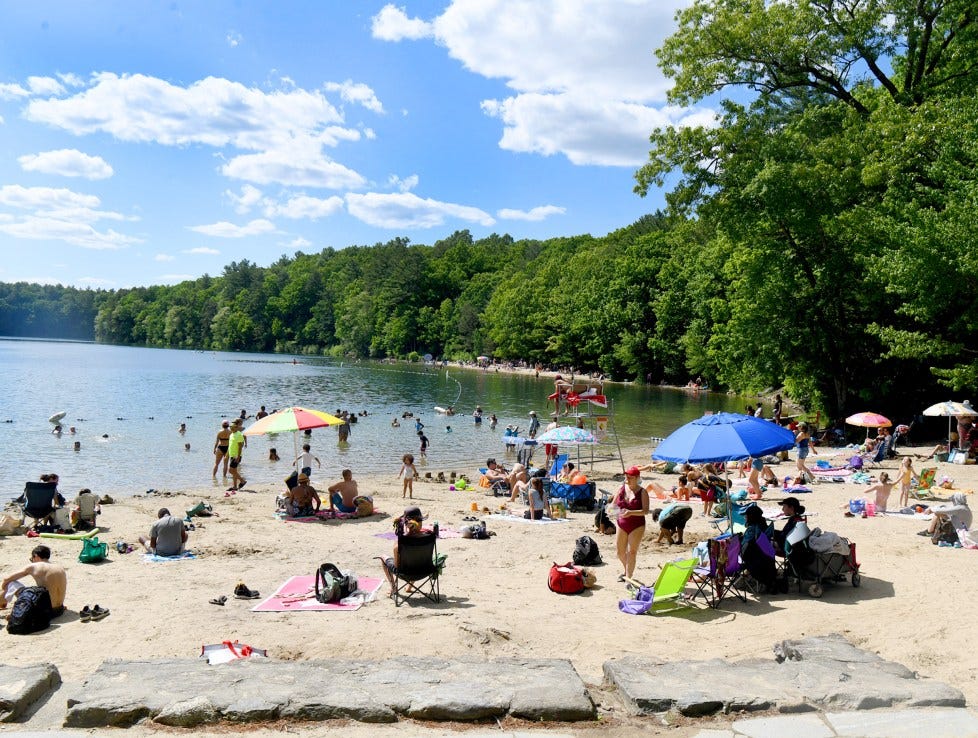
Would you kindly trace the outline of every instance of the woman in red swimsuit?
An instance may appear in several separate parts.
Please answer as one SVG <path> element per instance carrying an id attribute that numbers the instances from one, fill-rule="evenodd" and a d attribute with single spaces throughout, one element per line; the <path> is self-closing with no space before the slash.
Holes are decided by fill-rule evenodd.
<path id="1" fill-rule="evenodd" d="M 624 573 L 618 580 L 623 581 L 633 575 L 639 546 L 645 531 L 645 517 L 649 510 L 649 500 L 648 493 L 640 483 L 640 470 L 636 465 L 625 470 L 626 479 L 615 499 L 615 504 L 618 509 L 617 554 L 624 568 Z"/>

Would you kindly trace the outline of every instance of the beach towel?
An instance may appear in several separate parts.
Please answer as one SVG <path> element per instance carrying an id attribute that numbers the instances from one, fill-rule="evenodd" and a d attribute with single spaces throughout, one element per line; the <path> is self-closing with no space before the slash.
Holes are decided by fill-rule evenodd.
<path id="1" fill-rule="evenodd" d="M 461 538 L 462 534 L 458 530 L 451 528 L 445 528 L 439 527 L 439 532 L 438 539 L 444 539 Z M 378 533 L 374 534 L 374 537 L 390 540 L 396 540 L 397 536 L 393 530 L 388 532 Z"/>
<path id="2" fill-rule="evenodd" d="M 490 519 L 494 521 L 499 520 L 512 522 L 516 522 L 539 525 L 542 524 L 566 523 L 570 520 L 567 518 L 558 518 L 554 519 L 546 518 L 538 520 L 529 519 L 521 516 L 506 514 L 493 514 Z"/>
<path id="3" fill-rule="evenodd" d="M 298 522 L 302 523 L 319 522 L 331 520 L 338 520 L 359 519 L 362 517 L 382 516 L 386 514 L 375 508 L 371 516 L 359 516 L 354 513 L 346 513 L 337 511 L 321 510 L 311 516 L 295 517 L 291 517 L 280 511 L 275 512 L 274 516 L 286 522 Z"/>
<path id="4" fill-rule="evenodd" d="M 354 594 L 338 603 L 321 603 L 315 599 L 315 574 L 292 576 L 270 596 L 251 609 L 254 612 L 338 611 L 356 611 L 366 602 L 372 601 L 382 582 L 380 578 L 358 577 L 358 589 Z"/>
<path id="5" fill-rule="evenodd" d="M 179 561 L 191 559 L 195 559 L 196 555 L 191 551 L 186 551 L 181 554 L 172 556 L 159 556 L 161 555 L 147 553 L 143 555 L 142 560 L 145 562 L 155 563 Z"/>

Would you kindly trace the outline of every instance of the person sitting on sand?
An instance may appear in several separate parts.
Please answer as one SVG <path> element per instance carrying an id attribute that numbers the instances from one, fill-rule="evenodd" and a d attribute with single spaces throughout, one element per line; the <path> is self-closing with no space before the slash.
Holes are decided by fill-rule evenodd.
<path id="1" fill-rule="evenodd" d="M 80 490 L 78 495 L 73 502 L 71 514 L 71 523 L 72 527 L 78 530 L 87 530 L 94 527 L 97 515 L 101 512 L 98 496 L 94 495 L 90 489 L 86 488 Z"/>
<path id="2" fill-rule="evenodd" d="M 183 553 L 188 537 L 183 520 L 171 514 L 167 508 L 161 508 L 158 512 L 158 519 L 152 526 L 149 538 L 140 536 L 138 540 L 144 547 L 148 553 L 160 556 L 177 556 Z"/>
<path id="3" fill-rule="evenodd" d="M 892 489 L 895 485 L 897 480 L 890 480 L 888 473 L 884 471 L 880 473 L 879 480 L 876 484 L 871 486 L 864 491 L 864 496 L 874 495 L 874 502 L 876 510 L 880 512 L 885 512 L 887 508 L 887 503 Z M 844 509 L 848 510 L 849 506 L 847 502 Z"/>
<path id="4" fill-rule="evenodd" d="M 299 473 L 297 483 L 286 495 L 285 507 L 287 515 L 291 517 L 310 517 L 320 510 L 321 501 L 317 492 L 310 484 L 309 476 L 304 473 Z M 313 502 L 316 503 L 313 509 Z"/>
<path id="5" fill-rule="evenodd" d="M 671 544 L 680 545 L 684 543 L 683 539 L 685 526 L 692 516 L 693 511 L 690 505 L 677 502 L 670 504 L 663 508 L 657 508 L 652 511 L 653 521 L 659 522 L 658 544 L 667 541 Z"/>
<path id="6" fill-rule="evenodd" d="M 542 520 L 545 515 L 549 518 L 553 518 L 552 510 L 549 496 L 544 488 L 542 478 L 535 477 L 529 481 L 528 494 L 528 502 L 529 508 L 524 514 L 525 518 L 533 520 Z"/>
<path id="7" fill-rule="evenodd" d="M 26 586 L 20 580 L 28 576 L 32 576 L 37 586 L 45 588 L 49 593 L 54 617 L 58 617 L 65 611 L 64 602 L 67 585 L 67 578 L 65 570 L 61 565 L 50 563 L 51 549 L 45 545 L 38 545 L 31 552 L 29 565 L 7 576 L 0 584 L 0 609 L 4 609 L 16 596 L 18 592 Z"/>
<path id="8" fill-rule="evenodd" d="M 355 500 L 358 495 L 358 488 L 357 483 L 352 477 L 352 472 L 349 468 L 342 470 L 342 480 L 328 487 L 330 506 L 330 510 L 334 512 L 337 510 L 344 513 L 353 513 L 357 512 L 357 508 Z"/>
<path id="9" fill-rule="evenodd" d="M 962 493 L 953 493 L 950 498 L 950 505 L 942 505 L 926 507 L 924 512 L 933 514 L 934 518 L 927 529 L 917 533 L 921 536 L 930 536 L 935 543 L 934 535 L 938 528 L 946 522 L 950 522 L 956 532 L 962 528 L 970 530 L 973 520 L 973 516 L 968 504 L 966 495 Z"/>

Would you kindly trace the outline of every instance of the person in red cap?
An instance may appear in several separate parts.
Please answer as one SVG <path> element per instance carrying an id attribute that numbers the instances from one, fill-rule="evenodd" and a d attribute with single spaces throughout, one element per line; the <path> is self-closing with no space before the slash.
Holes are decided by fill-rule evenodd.
<path id="1" fill-rule="evenodd" d="M 625 482 L 620 489 L 615 499 L 615 505 L 618 509 L 617 553 L 625 571 L 619 578 L 619 582 L 631 578 L 635 567 L 638 550 L 645 531 L 645 518 L 649 510 L 649 494 L 641 484 L 640 471 L 637 466 L 632 466 L 625 470 Z"/>

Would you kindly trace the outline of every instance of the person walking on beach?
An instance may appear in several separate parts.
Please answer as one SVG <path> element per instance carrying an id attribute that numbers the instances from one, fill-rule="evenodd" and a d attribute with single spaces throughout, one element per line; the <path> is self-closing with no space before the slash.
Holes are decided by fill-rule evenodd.
<path id="1" fill-rule="evenodd" d="M 214 448 L 215 462 L 212 474 L 212 478 L 216 478 L 218 468 L 223 460 L 223 475 L 226 479 L 228 473 L 229 459 L 228 455 L 229 445 L 229 439 L 231 434 L 229 421 L 223 421 L 221 429 L 217 434 L 215 441 Z"/>
<path id="2" fill-rule="evenodd" d="M 427 450 L 429 445 L 429 440 L 422 431 L 419 430 L 417 433 L 420 443 L 420 458 L 425 459 Z"/>
<path id="3" fill-rule="evenodd" d="M 414 465 L 414 457 L 410 454 L 405 454 L 402 458 L 402 466 L 398 476 L 402 478 L 402 497 L 409 497 L 413 499 L 413 478 L 418 475 L 417 469 Z"/>
<path id="4" fill-rule="evenodd" d="M 638 549 L 644 534 L 647 515 L 649 511 L 649 499 L 647 490 L 641 485 L 640 472 L 636 465 L 625 470 L 625 482 L 619 490 L 614 500 L 614 504 L 618 511 L 617 524 L 617 554 L 625 572 L 619 577 L 619 581 L 624 581 L 632 576 L 635 568 Z"/>
<path id="5" fill-rule="evenodd" d="M 294 461 L 292 466 L 298 466 L 300 474 L 303 474 L 311 478 L 312 469 L 311 465 L 314 460 L 317 465 L 317 469 L 322 467 L 319 459 L 311 453 L 311 447 L 309 443 L 302 445 L 302 452 Z"/>
<path id="6" fill-rule="evenodd" d="M 800 423 L 798 432 L 796 436 L 797 455 L 796 466 L 803 483 L 809 479 L 814 478 L 811 472 L 805 464 L 805 460 L 808 456 L 810 452 L 817 454 L 811 439 L 807 422 Z"/>
<path id="7" fill-rule="evenodd" d="M 235 491 L 244 487 L 247 481 L 241 476 L 239 467 L 241 463 L 243 450 L 247 443 L 246 439 L 241 431 L 242 422 L 236 419 L 229 439 L 228 456 L 230 460 L 229 465 L 232 478 L 232 486 L 231 491 Z"/>

